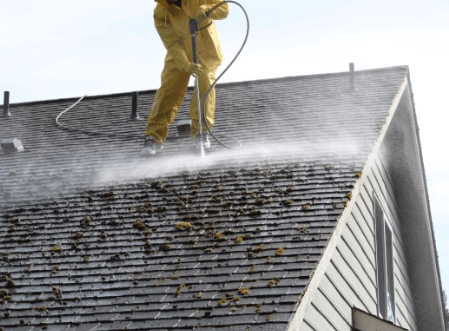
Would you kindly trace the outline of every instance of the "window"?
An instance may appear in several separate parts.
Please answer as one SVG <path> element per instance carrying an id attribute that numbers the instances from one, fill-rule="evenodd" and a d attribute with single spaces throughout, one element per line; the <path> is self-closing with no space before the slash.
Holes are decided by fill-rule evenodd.
<path id="1" fill-rule="evenodd" d="M 380 317 L 394 323 L 396 319 L 395 316 L 395 307 L 393 257 L 393 236 L 391 228 L 383 210 L 382 209 L 375 195 L 374 196 L 375 234 L 377 269 L 377 281 L 378 285 L 377 289 L 378 297 L 378 313 Z"/>

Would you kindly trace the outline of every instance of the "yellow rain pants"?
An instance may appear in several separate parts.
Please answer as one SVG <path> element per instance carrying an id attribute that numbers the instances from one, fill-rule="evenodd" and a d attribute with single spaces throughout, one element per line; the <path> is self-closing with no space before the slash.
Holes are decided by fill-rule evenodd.
<path id="1" fill-rule="evenodd" d="M 154 12 L 154 20 L 156 28 L 167 50 L 164 67 L 161 79 L 161 87 L 157 92 L 153 102 L 153 106 L 148 119 L 145 136 L 152 136 L 156 142 L 163 144 L 168 134 L 168 128 L 175 118 L 185 96 L 190 78 L 190 74 L 186 71 L 192 62 L 191 37 L 189 31 L 189 17 L 197 18 L 195 16 L 200 6 L 206 11 L 222 1 L 218 0 L 182 0 L 182 7 L 167 4 L 165 0 L 155 0 L 158 4 Z M 215 23 L 197 33 L 197 47 L 199 62 L 204 72 L 199 75 L 200 97 L 202 101 L 206 92 L 214 81 L 216 72 L 223 59 Z M 193 139 L 199 133 L 197 102 L 194 93 L 190 107 L 190 116 L 192 120 L 192 128 L 191 135 Z M 207 124 L 212 128 L 215 116 L 215 90 L 213 89 L 208 96 L 206 114 Z M 221 6 L 211 14 L 211 19 L 223 19 L 227 17 L 229 11 L 228 4 Z M 201 28 L 211 22 L 208 18 L 199 23 Z M 204 123 L 203 131 L 207 130 Z"/>

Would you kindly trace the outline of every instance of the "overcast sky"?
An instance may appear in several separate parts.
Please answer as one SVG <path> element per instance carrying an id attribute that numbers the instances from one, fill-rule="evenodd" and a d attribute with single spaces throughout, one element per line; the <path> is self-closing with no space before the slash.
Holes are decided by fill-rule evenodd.
<path id="1" fill-rule="evenodd" d="M 448 158 L 445 153 L 449 139 L 448 121 L 449 107 L 446 97 L 449 73 L 449 0 L 399 0 L 353 1 L 345 0 L 305 1 L 241 0 L 251 18 L 251 33 L 248 45 L 240 59 L 224 78 L 223 82 L 346 71 L 350 62 L 354 62 L 357 70 L 409 64 L 421 137 L 444 289 L 449 290 L 449 193 Z M 153 0 L 0 0 L 0 91 L 11 90 L 11 102 L 31 101 L 152 89 L 158 88 L 165 51 L 153 26 L 152 14 L 155 4 Z M 231 7 L 232 12 L 228 19 L 217 24 L 227 60 L 231 59 L 244 36 L 245 28 L 244 17 L 237 7 Z"/>

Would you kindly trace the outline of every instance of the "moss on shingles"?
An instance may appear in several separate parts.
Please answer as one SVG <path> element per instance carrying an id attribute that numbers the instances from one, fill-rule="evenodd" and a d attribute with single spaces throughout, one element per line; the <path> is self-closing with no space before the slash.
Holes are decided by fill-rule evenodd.
<path id="1" fill-rule="evenodd" d="M 133 227 L 139 229 L 137 230 L 143 231 L 147 230 L 147 226 L 139 220 L 136 220 L 133 225 Z"/>
<path id="2" fill-rule="evenodd" d="M 61 254 L 62 252 L 61 243 L 56 243 L 51 247 L 50 251 L 52 252 Z"/>
<path id="3" fill-rule="evenodd" d="M 20 218 L 18 217 L 14 217 L 9 220 L 11 224 L 13 224 L 18 225 L 16 224 L 20 223 Z"/>
<path id="4" fill-rule="evenodd" d="M 253 208 L 253 209 L 250 210 L 248 214 L 253 217 L 257 217 L 257 216 L 261 215 L 261 211 L 258 209 Z"/>
<path id="5" fill-rule="evenodd" d="M 309 232 L 309 228 L 304 226 L 302 227 L 301 228 L 300 226 L 299 231 L 304 234 L 308 232 Z"/>
<path id="6" fill-rule="evenodd" d="M 193 229 L 193 225 L 191 223 L 187 222 L 180 222 L 176 224 L 175 228 L 180 231 L 184 231 L 189 230 L 189 231 Z"/>
<path id="7" fill-rule="evenodd" d="M 15 282 L 13 278 L 11 277 L 6 276 L 6 286 L 11 287 L 15 286 Z"/>
<path id="8" fill-rule="evenodd" d="M 239 288 L 238 289 L 238 293 L 241 295 L 248 295 L 250 292 L 250 290 L 246 288 L 241 287 Z"/>
<path id="9" fill-rule="evenodd" d="M 90 224 L 90 218 L 87 216 L 86 216 L 80 221 L 80 225 L 84 228 L 87 228 Z"/>
<path id="10" fill-rule="evenodd" d="M 279 247 L 276 251 L 276 255 L 280 256 L 281 255 L 283 254 L 285 249 L 283 248 L 285 247 Z"/>
<path id="11" fill-rule="evenodd" d="M 236 243 L 242 243 L 244 240 L 245 236 L 243 235 L 241 236 L 237 236 L 235 240 Z"/>
<path id="12" fill-rule="evenodd" d="M 288 207 L 292 207 L 294 203 L 294 200 L 292 199 L 288 199 L 284 201 L 283 204 Z"/>
<path id="13" fill-rule="evenodd" d="M 272 287 L 278 284 L 279 284 L 280 280 L 279 278 L 274 278 L 270 280 L 267 284 L 268 287 Z"/>
<path id="14" fill-rule="evenodd" d="M 309 210 L 312 205 L 311 203 L 307 203 L 301 206 L 301 210 L 306 211 L 304 210 Z"/>
<path id="15" fill-rule="evenodd" d="M 180 284 L 178 288 L 175 292 L 175 296 L 178 297 L 181 295 L 181 291 L 185 288 L 185 285 L 184 284 Z"/>
<path id="16" fill-rule="evenodd" d="M 261 244 L 253 251 L 257 253 L 264 251 L 265 249 L 264 245 L 262 244 Z"/>
<path id="17" fill-rule="evenodd" d="M 76 232 L 73 238 L 73 239 L 78 240 L 79 240 L 84 236 L 83 232 L 79 231 L 77 232 Z"/>

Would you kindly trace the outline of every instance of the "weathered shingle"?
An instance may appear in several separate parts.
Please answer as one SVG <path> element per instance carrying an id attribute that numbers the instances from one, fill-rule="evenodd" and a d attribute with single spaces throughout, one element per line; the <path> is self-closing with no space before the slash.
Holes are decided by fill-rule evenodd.
<path id="1" fill-rule="evenodd" d="M 390 105 L 407 73 L 407 68 L 397 67 L 356 73 L 358 92 L 350 92 L 348 74 L 332 74 L 221 85 L 217 90 L 217 130 L 241 138 L 244 145 L 250 149 L 229 154 L 217 146 L 205 161 L 184 147 L 189 141 L 169 141 L 163 154 L 154 159 L 143 159 L 138 156 L 142 140 L 93 136 L 61 130 L 54 125 L 54 117 L 75 100 L 65 100 L 12 105 L 13 119 L 0 119 L 1 135 L 18 137 L 25 144 L 26 152 L 15 155 L 0 155 L 0 178 L 3 209 L 0 213 L 0 250 L 2 261 L 0 285 L 3 299 L 1 324 L 7 329 L 30 330 L 32 326 L 58 330 L 284 330 L 304 292 L 337 221 L 351 195 L 352 188 L 388 111 Z M 143 132 L 144 122 L 128 122 L 129 94 L 87 98 L 62 119 L 65 124 L 105 132 L 138 136 Z M 141 109 L 149 108 L 155 91 L 141 93 Z M 187 116 L 185 104 L 179 117 Z"/>

